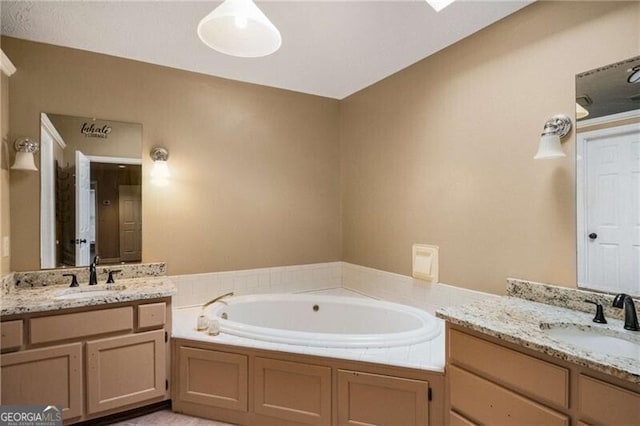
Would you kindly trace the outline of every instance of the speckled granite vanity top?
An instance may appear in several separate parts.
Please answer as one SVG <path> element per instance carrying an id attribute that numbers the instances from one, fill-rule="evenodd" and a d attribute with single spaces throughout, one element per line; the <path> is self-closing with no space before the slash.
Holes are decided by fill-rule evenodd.
<path id="1" fill-rule="evenodd" d="M 483 301 L 456 307 L 443 308 L 437 311 L 437 316 L 454 324 L 461 326 L 564 360 L 640 385 L 640 354 L 612 355 L 574 345 L 548 334 L 549 329 L 570 328 L 595 331 L 604 336 L 621 336 L 640 344 L 640 333 L 623 330 L 623 322 L 617 319 L 608 318 L 608 324 L 597 324 L 592 322 L 593 314 L 537 302 L 517 297 L 506 296 L 501 298 Z M 509 294 L 515 294 L 514 290 L 509 288 Z M 550 286 L 544 288 L 547 292 Z"/>
<path id="2" fill-rule="evenodd" d="M 22 288 L 0 296 L 0 315 L 4 316 L 36 312 L 54 311 L 64 309 L 92 306 L 146 299 L 150 299 L 166 297 L 176 294 L 176 288 L 169 278 L 162 276 L 148 276 L 150 277 L 122 279 L 113 284 L 100 284 L 93 286 L 88 286 L 85 282 L 79 287 L 71 288 L 67 285 L 58 285 L 36 286 L 29 288 Z"/>

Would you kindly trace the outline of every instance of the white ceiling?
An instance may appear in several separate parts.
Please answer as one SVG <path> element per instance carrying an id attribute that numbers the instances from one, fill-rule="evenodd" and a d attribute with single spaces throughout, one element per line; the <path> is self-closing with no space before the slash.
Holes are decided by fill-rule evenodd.
<path id="1" fill-rule="evenodd" d="M 437 14 L 424 0 L 361 1 L 257 1 L 258 5 L 282 33 L 283 43 L 281 49 L 273 55 L 262 58 L 237 58 L 224 55 L 208 48 L 197 38 L 196 29 L 199 20 L 220 3 L 213 1 L 1 1 L 1 34 L 9 36 L 112 55 L 237 80 L 334 98 L 341 99 L 378 81 L 515 12 L 535 0 L 457 1 Z"/>

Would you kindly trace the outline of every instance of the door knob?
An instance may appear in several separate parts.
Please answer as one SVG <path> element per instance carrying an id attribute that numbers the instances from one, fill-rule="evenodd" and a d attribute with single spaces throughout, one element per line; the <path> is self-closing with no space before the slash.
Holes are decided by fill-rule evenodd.
<path id="1" fill-rule="evenodd" d="M 597 239 L 598 235 L 595 233 L 591 233 L 587 236 L 592 240 L 593 240 Z"/>

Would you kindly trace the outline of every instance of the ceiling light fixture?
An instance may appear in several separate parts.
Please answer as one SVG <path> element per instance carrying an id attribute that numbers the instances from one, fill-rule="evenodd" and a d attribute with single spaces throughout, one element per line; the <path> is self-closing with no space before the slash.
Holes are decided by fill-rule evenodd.
<path id="1" fill-rule="evenodd" d="M 439 12 L 454 2 L 456 0 L 426 0 L 429 5 L 437 12 Z"/>
<path id="2" fill-rule="evenodd" d="M 269 55 L 275 52 L 280 48 L 282 41 L 280 32 L 252 0 L 226 0 L 201 20 L 197 28 L 198 37 L 209 47 L 224 54 L 240 57 L 261 57 Z"/>
<path id="3" fill-rule="evenodd" d="M 576 119 L 578 120 L 586 117 L 589 115 L 589 111 L 583 107 L 583 106 L 578 103 L 576 103 Z"/>

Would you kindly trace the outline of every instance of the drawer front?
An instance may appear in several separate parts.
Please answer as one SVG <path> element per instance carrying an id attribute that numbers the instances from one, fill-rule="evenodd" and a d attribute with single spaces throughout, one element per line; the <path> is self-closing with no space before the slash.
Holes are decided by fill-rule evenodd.
<path id="1" fill-rule="evenodd" d="M 244 412 L 248 412 L 248 357 L 244 355 L 181 346 L 178 353 L 179 365 L 179 400 L 209 406 Z"/>
<path id="2" fill-rule="evenodd" d="M 491 382 L 455 366 L 448 366 L 450 397 L 450 402 L 453 409 L 465 417 L 477 423 L 491 425 L 524 425 L 569 426 L 570 420 L 567 416 L 563 415 Z"/>
<path id="3" fill-rule="evenodd" d="M 578 405 L 581 419 L 593 425 L 603 425 L 607 424 L 616 425 L 629 425 L 640 420 L 640 394 L 616 386 L 584 375 L 580 375 L 578 381 Z"/>
<path id="4" fill-rule="evenodd" d="M 569 408 L 569 370 L 484 340 L 453 329 L 449 329 L 448 352 L 449 361 L 454 364 L 476 372 L 480 375 L 513 389 L 527 394 L 540 401 L 550 403 L 563 408 Z"/>
<path id="5" fill-rule="evenodd" d="M 327 367 L 255 357 L 254 396 L 254 409 L 255 413 L 308 425 L 327 426 L 331 424 L 331 368 Z"/>
<path id="6" fill-rule="evenodd" d="M 158 303 L 144 304 L 138 306 L 138 323 L 137 325 L 139 329 L 159 327 L 165 326 L 166 318 L 166 303 L 162 302 Z"/>
<path id="7" fill-rule="evenodd" d="M 122 331 L 129 331 L 133 329 L 133 307 L 129 306 L 120 308 L 104 309 L 68 314 L 56 315 L 30 319 L 30 343 L 34 344 L 81 338 L 89 336 Z"/>
<path id="8" fill-rule="evenodd" d="M 8 321 L 0 323 L 0 346 L 3 351 L 7 350 L 18 349 L 22 346 L 23 342 L 23 320 L 15 320 L 13 321 Z"/>

